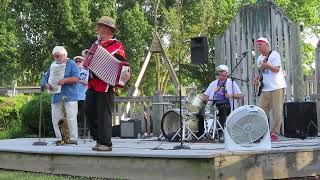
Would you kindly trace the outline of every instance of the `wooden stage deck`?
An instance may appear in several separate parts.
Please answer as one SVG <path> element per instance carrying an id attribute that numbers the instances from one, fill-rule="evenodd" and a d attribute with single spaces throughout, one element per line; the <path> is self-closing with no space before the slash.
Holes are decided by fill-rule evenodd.
<path id="1" fill-rule="evenodd" d="M 224 148 L 224 144 L 214 143 L 185 143 L 191 147 L 191 150 L 172 150 L 173 146 L 180 144 L 155 140 L 157 139 L 113 139 L 113 152 L 98 152 L 90 150 L 94 143 L 87 141 L 85 144 L 82 139 L 78 145 L 66 146 L 55 146 L 52 142 L 56 139 L 46 139 L 48 146 L 32 146 L 32 143 L 38 139 L 24 138 L 18 139 L 0 140 L 0 168 L 5 169 L 9 169 L 57 174 L 62 174 L 80 176 L 125 179 L 154 180 L 158 179 L 191 180 L 219 179 L 237 180 L 248 179 L 252 180 L 267 179 L 277 179 L 320 175 L 320 138 L 316 138 L 303 140 L 295 139 L 282 139 L 278 142 L 272 143 L 272 150 L 268 151 L 252 151 L 230 152 Z"/>

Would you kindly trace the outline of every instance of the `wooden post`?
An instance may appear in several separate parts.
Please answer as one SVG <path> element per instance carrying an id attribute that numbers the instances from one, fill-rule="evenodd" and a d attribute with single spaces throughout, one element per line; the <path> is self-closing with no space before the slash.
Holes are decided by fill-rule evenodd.
<path id="1" fill-rule="evenodd" d="M 302 68 L 300 42 L 301 41 L 300 34 L 300 26 L 297 24 L 291 24 L 290 31 L 290 43 L 292 47 L 291 56 L 292 61 L 292 65 L 290 69 L 294 72 L 293 81 L 293 89 L 294 101 L 304 101 L 305 90 L 304 87 L 303 71 Z"/>
<path id="2" fill-rule="evenodd" d="M 144 102 L 144 98 L 142 95 L 141 99 L 141 103 L 140 101 L 141 105 L 141 128 L 143 133 L 147 132 L 147 127 L 146 129 L 147 126 L 145 120 L 145 113 Z"/>
<path id="3" fill-rule="evenodd" d="M 284 29 L 283 27 L 284 33 L 284 38 L 285 56 L 285 60 L 283 59 L 285 62 L 285 75 L 287 84 L 286 93 L 286 97 L 285 101 L 290 101 L 292 93 L 291 88 L 291 63 L 292 65 L 290 56 L 291 52 L 290 46 L 289 29 L 289 24 L 288 20 L 285 20 L 284 23 Z"/>
<path id="4" fill-rule="evenodd" d="M 159 91 L 155 91 L 152 102 L 152 112 L 153 130 L 153 134 L 157 136 L 159 136 L 160 135 L 161 127 L 162 114 L 163 114 L 162 110 L 162 106 L 160 105 L 156 105 L 155 103 L 163 102 L 162 101 L 161 97 L 162 99 L 161 92 Z"/>
<path id="5" fill-rule="evenodd" d="M 320 65 L 320 41 L 319 39 L 315 53 L 316 61 L 316 65 L 315 78 L 316 94 L 319 98 L 320 92 L 320 67 L 319 69 Z M 318 98 L 316 98 L 317 115 L 317 118 L 318 128 L 320 124 L 320 99 Z"/>
<path id="6" fill-rule="evenodd" d="M 13 80 L 12 79 L 11 86 L 11 97 L 15 96 L 16 92 L 17 81 Z"/>

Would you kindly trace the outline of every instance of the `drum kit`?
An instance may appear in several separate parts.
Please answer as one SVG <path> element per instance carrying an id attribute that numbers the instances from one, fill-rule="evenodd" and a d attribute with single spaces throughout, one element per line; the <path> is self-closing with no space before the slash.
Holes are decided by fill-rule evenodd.
<path id="1" fill-rule="evenodd" d="M 162 118 L 161 127 L 162 132 L 160 138 L 161 139 L 165 138 L 166 140 L 173 141 L 179 141 L 181 138 L 181 133 L 183 141 L 215 140 L 218 130 L 222 130 L 223 132 L 223 127 L 221 125 L 217 116 L 217 109 L 214 103 L 210 103 L 206 104 L 206 102 L 201 96 L 194 93 L 190 93 L 183 99 L 182 103 L 181 112 L 181 116 L 180 113 L 180 109 L 171 109 L 164 114 Z M 182 121 L 182 130 L 180 124 L 180 116 Z M 199 123 L 199 121 L 204 121 L 204 123 Z M 214 99 L 207 101 L 215 101 Z M 205 127 L 198 127 L 203 125 Z M 203 131 L 199 131 L 201 128 Z"/>

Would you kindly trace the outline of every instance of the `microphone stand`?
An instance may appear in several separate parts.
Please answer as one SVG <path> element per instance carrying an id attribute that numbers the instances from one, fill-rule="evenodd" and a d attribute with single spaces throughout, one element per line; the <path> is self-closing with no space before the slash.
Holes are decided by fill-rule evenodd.
<path id="1" fill-rule="evenodd" d="M 242 61 L 246 55 L 248 53 L 243 53 L 241 59 L 240 60 L 232 70 L 231 73 L 227 76 L 227 80 L 228 78 L 233 79 L 239 80 L 244 82 L 248 82 L 248 80 L 244 80 L 239 78 L 233 77 L 232 75 L 235 70 L 239 65 Z M 225 86 L 226 82 L 227 81 L 223 82 L 221 86 L 216 90 L 219 91 L 221 87 Z"/>
<path id="2" fill-rule="evenodd" d="M 42 116 L 42 95 L 43 89 L 41 86 L 40 97 L 39 95 L 40 100 L 39 105 L 40 103 L 39 112 L 39 132 L 38 137 L 39 135 L 39 141 L 33 142 L 33 144 L 31 145 L 38 146 L 45 146 L 48 144 L 44 141 L 41 141 L 41 133 L 42 119 L 43 119 Z M 44 130 L 45 132 L 45 129 Z"/>
<path id="3" fill-rule="evenodd" d="M 234 95 L 234 81 L 235 79 L 238 80 L 245 82 L 248 82 L 248 80 L 244 80 L 239 78 L 232 77 L 232 75 L 233 73 L 240 64 L 244 58 L 247 54 L 249 52 L 245 52 L 241 54 L 243 55 L 242 56 L 239 62 L 236 63 L 236 65 L 232 70 L 230 74 L 230 76 L 232 84 L 232 92 Z M 234 109 L 234 105 L 235 107 L 234 103 L 234 99 L 232 102 L 232 112 Z"/>
<path id="4" fill-rule="evenodd" d="M 244 82 L 248 82 L 248 80 L 245 80 L 238 78 L 232 76 L 233 73 L 240 64 L 244 58 L 247 54 L 247 52 L 243 53 L 242 52 L 242 56 L 239 62 L 237 62 L 235 67 L 233 68 L 231 72 L 227 77 L 228 78 L 226 79 L 230 78 L 232 82 L 232 93 L 234 93 L 233 88 L 235 78 L 237 80 L 239 80 Z M 227 86 L 226 85 L 227 80 L 226 81 L 222 83 L 222 85 L 216 90 L 218 91 L 223 87 Z M 234 110 L 234 99 L 233 101 L 233 105 L 232 110 Z M 225 94 L 224 95 L 225 97 Z"/>

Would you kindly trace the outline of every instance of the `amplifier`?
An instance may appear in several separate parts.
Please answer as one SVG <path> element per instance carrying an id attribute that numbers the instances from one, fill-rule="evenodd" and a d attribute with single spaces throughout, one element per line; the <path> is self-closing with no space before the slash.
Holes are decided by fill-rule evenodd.
<path id="1" fill-rule="evenodd" d="M 141 128 L 141 120 L 137 119 L 126 118 L 128 119 L 121 121 L 121 138 L 138 138 L 138 134 L 140 133 L 140 134 L 142 133 Z"/>
<path id="2" fill-rule="evenodd" d="M 317 118 L 316 103 L 314 102 L 286 102 L 283 107 L 284 117 L 284 136 L 287 137 L 299 138 L 304 139 L 307 137 L 314 137 L 318 136 L 318 129 Z"/>

